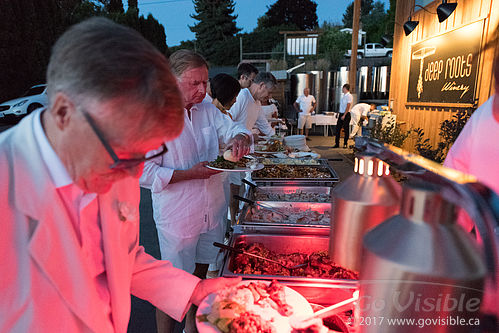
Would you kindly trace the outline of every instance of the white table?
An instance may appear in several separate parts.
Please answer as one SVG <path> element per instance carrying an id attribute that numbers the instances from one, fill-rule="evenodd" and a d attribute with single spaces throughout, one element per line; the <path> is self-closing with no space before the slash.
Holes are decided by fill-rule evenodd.
<path id="1" fill-rule="evenodd" d="M 329 126 L 332 125 L 336 125 L 338 119 L 337 114 L 335 115 L 329 115 L 317 114 L 311 116 L 311 122 L 312 124 L 324 126 L 324 136 L 328 136 L 329 130 Z"/>

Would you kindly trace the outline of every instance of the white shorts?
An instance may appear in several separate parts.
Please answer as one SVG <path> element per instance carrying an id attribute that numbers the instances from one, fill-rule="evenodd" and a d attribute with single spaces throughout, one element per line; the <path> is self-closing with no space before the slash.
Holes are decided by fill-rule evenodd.
<path id="1" fill-rule="evenodd" d="M 195 269 L 195 263 L 206 264 L 210 264 L 215 263 L 219 248 L 213 246 L 213 242 L 223 243 L 224 235 L 223 231 L 224 227 L 224 222 L 220 222 L 215 228 L 207 232 L 191 238 L 182 238 L 164 231 L 158 232 L 158 236 L 161 254 L 161 259 L 170 261 L 174 267 L 181 269 L 192 274 Z"/>
<path id="2" fill-rule="evenodd" d="M 310 114 L 306 114 L 300 113 L 299 115 L 297 128 L 302 129 L 305 127 L 305 128 L 310 129 L 312 126 L 312 119 Z"/>

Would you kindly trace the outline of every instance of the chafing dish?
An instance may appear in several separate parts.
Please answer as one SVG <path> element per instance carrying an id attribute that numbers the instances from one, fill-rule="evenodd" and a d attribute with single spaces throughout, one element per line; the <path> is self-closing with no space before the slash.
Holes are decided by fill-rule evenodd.
<path id="1" fill-rule="evenodd" d="M 339 179 L 334 169 L 324 160 L 320 160 L 321 165 L 315 166 L 306 166 L 298 165 L 300 166 L 288 165 L 267 165 L 264 169 L 253 172 L 251 176 L 253 181 L 258 185 L 271 186 L 288 185 L 311 186 L 333 186 Z M 308 170 L 312 173 L 321 173 L 322 177 L 307 176 L 291 178 L 291 176 L 295 170 L 299 172 Z M 279 178 L 268 176 L 268 173 L 278 170 L 282 170 L 278 172 L 281 176 Z"/>
<path id="2" fill-rule="evenodd" d="M 295 288 L 307 298 L 315 298 L 311 302 L 322 304 L 331 304 L 332 301 L 320 293 L 327 293 L 322 289 L 334 288 L 353 289 L 357 288 L 357 280 L 337 279 L 314 278 L 295 276 L 261 275 L 253 274 L 238 274 L 233 272 L 233 268 L 234 264 L 232 260 L 233 256 L 229 254 L 226 257 L 221 271 L 223 276 L 229 277 L 240 276 L 244 279 L 255 279 L 270 280 L 275 279 L 281 282 L 286 283 L 294 284 Z M 230 246 L 235 246 L 240 243 L 262 243 L 267 249 L 280 254 L 289 254 L 299 252 L 305 254 L 309 254 L 319 251 L 328 251 L 329 236 L 313 235 L 292 235 L 270 234 L 248 234 L 234 233 L 230 241 Z M 318 299 L 324 297 L 323 302 Z M 341 300 L 347 299 L 342 296 Z M 303 292 L 298 289 L 303 289 Z"/>
<path id="3" fill-rule="evenodd" d="M 283 201 L 306 202 L 331 202 L 331 187 L 321 186 L 259 186 L 258 188 L 249 188 L 249 198 L 256 201 Z"/>
<path id="4" fill-rule="evenodd" d="M 261 163 L 265 165 L 275 165 L 279 164 L 286 165 L 322 165 L 322 162 L 320 160 L 307 157 L 309 158 L 265 158 L 261 159 Z"/>
<path id="5" fill-rule="evenodd" d="M 273 226 L 279 228 L 283 226 L 290 227 L 313 227 L 329 229 L 331 218 L 332 204 L 329 202 L 298 202 L 264 201 L 256 201 L 259 203 L 272 208 L 274 211 L 267 210 L 259 206 L 245 205 L 239 219 L 239 223 L 245 225 L 254 225 Z M 274 212 L 277 211 L 292 215 L 287 217 Z M 301 216 L 305 216 L 305 218 L 296 219 Z"/>

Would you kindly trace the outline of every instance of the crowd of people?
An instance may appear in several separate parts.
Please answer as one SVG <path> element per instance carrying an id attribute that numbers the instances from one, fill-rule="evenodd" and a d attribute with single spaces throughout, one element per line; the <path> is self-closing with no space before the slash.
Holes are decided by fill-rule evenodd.
<path id="1" fill-rule="evenodd" d="M 195 308 L 207 294 L 240 282 L 240 278 L 205 279 L 210 264 L 216 264 L 217 251 L 212 242 L 221 242 L 237 216 L 239 203 L 230 199 L 240 192 L 243 173 L 222 173 L 205 166 L 228 148 L 235 160 L 247 155 L 258 135 L 272 136 L 276 132 L 270 120 L 277 117 L 276 110 L 269 101 L 277 80 L 270 72 L 260 72 L 250 64 L 243 63 L 238 67 L 237 79 L 227 74 L 219 74 L 208 80 L 208 64 L 200 54 L 189 50 L 177 50 L 168 60 L 137 32 L 104 18 L 91 18 L 70 28 L 59 39 L 53 48 L 47 72 L 49 106 L 29 114 L 16 126 L 0 134 L 0 207 L 3 229 L 0 235 L 1 288 L 3 297 L 0 303 L 0 332 L 64 331 L 69 332 L 126 332 L 130 312 L 130 293 L 151 303 L 158 308 L 157 319 L 159 331 L 170 332 L 174 323 L 186 317 L 185 332 L 195 332 Z M 484 181 L 492 179 L 491 187 L 496 189 L 497 173 L 486 172 L 485 163 L 474 155 L 488 149 L 479 138 L 497 136 L 497 98 L 489 101 L 474 115 L 451 151 L 446 164 L 471 173 L 484 173 Z M 139 186 L 150 189 L 162 260 L 149 256 L 139 244 Z M 374 105 L 358 104 L 354 106 L 349 84 L 344 84 L 334 146 L 339 147 L 341 129 L 345 130 L 344 147 L 350 135 L 351 119 L 354 126 L 352 135 L 359 135 L 359 129 Z M 293 105 L 299 111 L 298 126 L 309 135 L 310 117 L 318 105 L 307 87 Z M 479 126 L 487 126 L 486 133 L 479 130 Z"/>

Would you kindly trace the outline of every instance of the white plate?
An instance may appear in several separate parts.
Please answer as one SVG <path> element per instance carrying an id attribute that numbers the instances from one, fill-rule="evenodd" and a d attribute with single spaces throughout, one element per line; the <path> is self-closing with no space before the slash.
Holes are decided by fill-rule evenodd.
<path id="1" fill-rule="evenodd" d="M 312 308 L 309 302 L 300 294 L 291 288 L 284 286 L 286 301 L 293 309 L 293 315 L 307 316 L 313 314 Z M 217 294 L 213 293 L 203 299 L 196 313 L 196 325 L 199 333 L 221 333 L 221 331 L 214 325 L 207 321 L 203 322 L 198 321 L 197 316 L 211 313 L 211 307 L 215 300 Z M 273 323 L 278 333 L 287 333 L 291 332 L 291 328 L 289 326 L 289 321 L 288 317 L 281 316 L 281 317 Z M 268 285 L 272 282 L 268 281 L 256 280 L 245 280 L 238 284 L 241 285 L 247 285 L 252 282 L 262 282 Z"/>
<path id="2" fill-rule="evenodd" d="M 264 166 L 262 163 L 258 163 L 252 168 L 239 168 L 237 167 L 233 169 L 228 169 L 218 168 L 207 165 L 206 167 L 213 170 L 228 172 L 248 172 L 260 170 L 264 168 Z"/>

